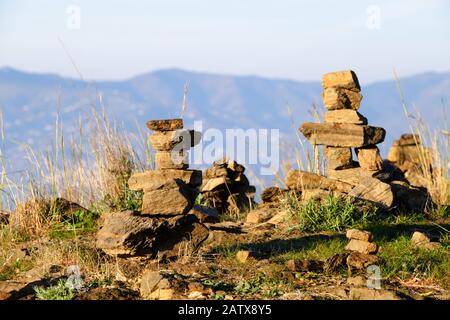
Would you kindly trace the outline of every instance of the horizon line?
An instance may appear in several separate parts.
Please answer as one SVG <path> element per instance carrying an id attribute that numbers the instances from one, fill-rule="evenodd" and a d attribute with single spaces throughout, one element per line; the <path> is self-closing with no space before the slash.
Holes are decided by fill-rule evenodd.
<path id="1" fill-rule="evenodd" d="M 10 70 L 21 73 L 33 75 L 48 76 L 54 76 L 68 80 L 72 80 L 89 83 L 104 82 L 125 82 L 137 78 L 151 74 L 170 71 L 181 72 L 209 76 L 216 76 L 242 78 L 256 78 L 275 81 L 284 81 L 300 83 L 306 83 L 313 84 L 321 81 L 321 79 L 317 80 L 298 80 L 290 78 L 278 77 L 273 77 L 254 74 L 245 74 L 241 75 L 224 73 L 218 73 L 210 71 L 200 71 L 177 67 L 168 67 L 155 69 L 145 72 L 136 74 L 132 76 L 121 79 L 82 79 L 76 76 L 68 76 L 54 72 L 48 72 L 30 71 L 8 65 L 0 66 L 0 71 L 6 70 Z M 404 76 L 400 76 L 399 79 L 402 79 L 414 77 L 421 75 L 432 74 L 445 74 L 450 73 L 450 70 L 446 71 L 433 71 L 429 70 Z M 365 86 L 390 81 L 396 81 L 393 75 L 391 79 L 376 80 L 374 81 L 366 82 Z M 329 71 L 334 72 L 341 70 Z M 357 71 L 353 70 L 356 73 L 357 75 Z"/>

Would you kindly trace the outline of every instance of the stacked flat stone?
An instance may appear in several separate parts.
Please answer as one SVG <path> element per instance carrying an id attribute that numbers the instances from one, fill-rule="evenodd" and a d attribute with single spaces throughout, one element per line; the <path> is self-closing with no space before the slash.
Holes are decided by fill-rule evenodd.
<path id="1" fill-rule="evenodd" d="M 183 130 L 183 122 L 180 118 L 171 120 L 156 120 L 147 122 L 147 126 L 156 132 L 149 138 L 153 148 L 157 151 L 156 158 L 157 169 L 140 173 L 136 173 L 131 176 L 128 182 L 130 190 L 144 192 L 142 207 L 140 211 L 109 212 L 102 215 L 102 227 L 97 234 L 97 240 L 96 245 L 109 255 L 125 257 L 137 255 L 153 257 L 157 256 L 170 258 L 177 257 L 182 250 L 196 250 L 199 246 L 209 235 L 209 230 L 198 217 L 199 210 L 192 210 L 198 192 L 198 188 L 202 182 L 202 172 L 198 170 L 189 170 L 185 151 L 200 141 L 200 134 L 192 130 Z"/>
<path id="2" fill-rule="evenodd" d="M 324 152 L 327 163 L 327 178 L 308 173 L 297 171 L 289 172 L 286 178 L 286 184 L 288 188 L 302 191 L 306 198 L 323 198 L 324 192 L 345 193 L 351 196 L 374 202 L 386 207 L 391 207 L 393 200 L 393 196 L 390 186 L 373 177 L 380 173 L 383 163 L 379 150 L 376 145 L 384 141 L 386 132 L 383 128 L 370 126 L 366 118 L 358 112 L 362 100 L 361 89 L 356 75 L 352 70 L 324 74 L 322 81 L 323 91 L 322 95 L 324 104 L 327 110 L 324 116 L 324 123 L 303 123 L 299 129 L 312 145 L 324 145 Z M 352 150 L 354 148 L 358 161 L 353 161 Z"/>
<path id="3" fill-rule="evenodd" d="M 378 250 L 378 246 L 373 242 L 373 237 L 372 233 L 363 230 L 353 229 L 349 229 L 346 233 L 346 237 L 350 240 L 345 249 L 351 252 L 347 257 L 347 265 L 350 271 L 353 269 L 362 269 L 366 268 L 370 265 L 374 264 L 378 262 L 378 258 L 376 254 Z"/>
<path id="4" fill-rule="evenodd" d="M 256 188 L 250 184 L 244 173 L 245 167 L 232 160 L 222 159 L 213 163 L 212 167 L 205 171 L 201 191 L 203 198 L 209 205 L 216 208 L 220 214 L 230 210 L 237 211 L 241 211 L 250 206 L 250 203 L 253 203 L 253 198 L 256 191 Z"/>
<path id="5" fill-rule="evenodd" d="M 362 99 L 359 82 L 354 72 L 350 70 L 325 74 L 322 80 L 323 90 L 323 101 L 327 111 L 325 112 L 323 124 L 313 123 L 307 123 L 303 124 L 300 130 L 309 140 L 312 144 L 325 146 L 325 155 L 328 165 L 328 175 L 331 176 L 337 171 L 357 167 L 352 158 L 352 148 L 354 148 L 361 168 L 368 171 L 376 171 L 381 170 L 382 160 L 376 144 L 383 142 L 385 137 L 385 131 L 383 128 L 368 126 L 368 122 L 366 118 L 358 112 Z"/>
<path id="6" fill-rule="evenodd" d="M 186 215 L 192 208 L 198 193 L 198 188 L 202 182 L 202 172 L 199 170 L 189 170 L 186 151 L 200 142 L 201 133 L 191 130 L 187 130 L 183 129 L 183 123 L 182 119 L 172 119 L 170 120 L 153 120 L 147 122 L 147 127 L 156 132 L 150 138 L 150 142 L 152 146 L 157 152 L 155 155 L 156 170 L 148 171 L 132 175 L 129 181 L 129 188 L 136 191 L 143 190 L 144 193 L 141 214 L 146 215 Z"/>

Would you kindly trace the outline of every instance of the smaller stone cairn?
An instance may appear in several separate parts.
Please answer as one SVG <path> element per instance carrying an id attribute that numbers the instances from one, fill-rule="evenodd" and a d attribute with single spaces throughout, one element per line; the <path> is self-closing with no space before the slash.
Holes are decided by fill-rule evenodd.
<path id="1" fill-rule="evenodd" d="M 224 158 L 213 163 L 212 167 L 208 169 L 204 172 L 203 181 L 201 188 L 201 193 L 203 200 L 209 205 L 217 209 L 221 214 L 228 211 L 239 212 L 254 205 L 253 198 L 256 191 L 256 188 L 250 184 L 248 178 L 244 175 L 245 167 L 233 160 L 228 160 Z"/>
<path id="2" fill-rule="evenodd" d="M 330 193 L 339 194 L 347 194 L 352 197 L 372 202 L 383 207 L 390 207 L 393 202 L 393 194 L 390 186 L 375 178 L 381 171 L 383 161 L 376 145 L 384 141 L 386 132 L 383 128 L 370 126 L 366 118 L 358 112 L 362 100 L 361 89 L 356 75 L 353 71 L 349 70 L 325 74 L 322 79 L 323 91 L 323 101 L 327 110 L 324 116 L 324 123 L 303 123 L 299 129 L 312 145 L 324 145 L 324 152 L 327 163 L 327 177 L 311 173 L 294 170 L 290 171 L 286 178 L 286 185 L 288 189 L 301 191 L 304 199 L 321 198 Z M 353 148 L 357 156 L 358 162 L 353 160 L 352 151 Z"/>
<path id="3" fill-rule="evenodd" d="M 350 240 L 345 249 L 351 252 L 348 256 L 346 260 L 349 271 L 351 272 L 352 269 L 360 270 L 365 268 L 378 262 L 378 258 L 376 254 L 378 250 L 378 246 L 373 242 L 373 237 L 372 233 L 363 230 L 353 229 L 349 229 L 346 233 L 346 237 Z"/>
<path id="4" fill-rule="evenodd" d="M 153 120 L 147 122 L 147 127 L 156 132 L 150 138 L 150 142 L 156 151 L 155 160 L 157 170 L 149 171 L 140 174 L 136 174 L 131 177 L 129 181 L 129 188 L 132 190 L 143 190 L 144 194 L 142 208 L 142 214 L 149 215 L 183 215 L 188 213 L 193 207 L 198 192 L 198 188 L 201 184 L 202 180 L 202 172 L 199 170 L 188 170 L 187 150 L 200 142 L 201 134 L 192 130 L 187 130 L 183 129 L 183 123 L 182 119 L 174 119 L 172 120 Z"/>
<path id="5" fill-rule="evenodd" d="M 432 161 L 432 150 L 423 146 L 421 141 L 420 136 L 412 134 L 403 134 L 399 139 L 394 141 L 392 146 L 389 151 L 387 160 L 399 168 L 403 173 L 405 177 L 411 185 L 418 187 L 427 187 L 428 185 L 426 175 L 431 176 L 433 172 L 433 168 L 431 167 Z"/>
<path id="6" fill-rule="evenodd" d="M 209 236 L 209 230 L 199 220 L 197 216 L 198 211 L 190 213 L 198 193 L 198 188 L 202 182 L 202 172 L 198 170 L 189 170 L 186 151 L 200 141 L 201 135 L 193 130 L 184 130 L 182 119 L 173 119 L 169 120 L 154 120 L 147 123 L 148 128 L 156 132 L 150 138 L 150 142 L 157 152 L 155 158 L 157 169 L 133 174 L 128 181 L 129 189 L 135 191 L 144 191 L 142 207 L 139 212 L 128 211 L 105 214 L 103 218 L 103 225 L 97 236 L 97 246 L 109 254 L 125 256 L 136 255 L 154 255 L 163 252 L 168 256 L 176 256 L 188 247 L 193 250 Z"/>

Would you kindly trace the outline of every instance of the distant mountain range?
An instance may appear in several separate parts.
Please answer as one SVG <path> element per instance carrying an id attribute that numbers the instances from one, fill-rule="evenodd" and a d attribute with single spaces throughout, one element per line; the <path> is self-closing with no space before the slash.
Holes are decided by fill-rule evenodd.
<path id="1" fill-rule="evenodd" d="M 107 112 L 111 117 L 121 121 L 128 130 L 136 130 L 136 123 L 144 129 L 146 120 L 153 119 L 175 117 L 180 113 L 184 84 L 188 83 L 187 108 L 185 115 L 186 127 L 191 126 L 194 120 L 204 120 L 205 127 L 226 128 L 279 128 L 282 134 L 286 136 L 295 137 L 292 120 L 297 128 L 303 122 L 311 120 L 310 109 L 313 103 L 321 107 L 321 89 L 320 79 L 316 82 L 305 82 L 249 76 L 238 76 L 210 74 L 171 69 L 157 71 L 144 74 L 122 81 L 105 81 L 85 82 L 52 74 L 40 74 L 24 72 L 11 68 L 0 68 L 0 107 L 3 112 L 9 154 L 15 154 L 14 149 L 18 141 L 40 146 L 49 143 L 54 136 L 53 130 L 57 108 L 59 108 L 66 133 L 76 132 L 79 119 L 88 121 L 92 106 L 98 105 L 100 96 Z M 370 124 L 384 127 L 388 132 L 386 140 L 380 148 L 385 154 L 393 139 L 409 130 L 395 81 L 383 81 L 369 84 L 362 83 L 363 101 L 359 112 L 367 117 Z M 415 106 L 422 114 L 425 121 L 433 127 L 446 124 L 447 119 L 443 115 L 444 106 L 448 106 L 450 95 L 450 72 L 444 73 L 430 72 L 400 79 L 400 84 L 408 107 Z M 287 109 L 287 104 L 292 109 L 292 116 Z"/>

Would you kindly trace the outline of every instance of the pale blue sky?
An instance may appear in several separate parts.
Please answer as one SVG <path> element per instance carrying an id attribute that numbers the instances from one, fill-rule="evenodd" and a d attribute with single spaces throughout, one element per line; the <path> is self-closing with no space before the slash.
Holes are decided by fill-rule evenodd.
<path id="1" fill-rule="evenodd" d="M 450 2 L 443 0 L 405 0 L 337 1 L 325 0 L 313 1 L 279 0 L 275 1 L 239 0 L 216 1 L 208 0 L 111 1 L 65 0 L 0 0 L 0 66 L 10 66 L 29 71 L 57 73 L 68 76 L 78 76 L 57 38 L 62 40 L 84 77 L 88 79 L 121 79 L 157 69 L 175 67 L 198 71 L 244 75 L 250 74 L 265 76 L 318 81 L 324 72 L 342 69 L 354 69 L 363 83 L 392 78 L 393 67 L 402 76 L 428 71 L 450 71 Z M 80 30 L 69 30 L 66 25 L 69 15 L 66 11 L 70 5 L 77 5 L 81 10 Z M 375 16 L 367 11 L 370 5 L 380 9 L 379 30 L 367 27 L 368 19 Z"/>

